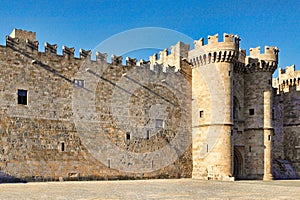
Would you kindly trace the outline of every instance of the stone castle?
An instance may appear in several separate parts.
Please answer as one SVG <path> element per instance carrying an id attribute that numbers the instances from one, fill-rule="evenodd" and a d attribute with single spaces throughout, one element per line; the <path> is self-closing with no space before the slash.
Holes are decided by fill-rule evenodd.
<path id="1" fill-rule="evenodd" d="M 96 59 L 91 59 L 91 51 L 80 49 L 80 58 L 74 57 L 74 48 L 63 47 L 61 56 L 57 52 L 57 45 L 46 43 L 44 53 L 38 50 L 39 43 L 36 39 L 36 33 L 15 28 L 12 33 L 6 37 L 6 46 L 0 46 L 0 65 L 1 69 L 0 90 L 0 181 L 14 180 L 35 181 L 80 180 L 169 178 L 189 177 L 210 180 L 261 179 L 265 180 L 295 178 L 300 178 L 300 91 L 300 72 L 295 70 L 295 65 L 279 70 L 279 77 L 272 80 L 272 75 L 277 68 L 279 51 L 276 47 L 266 46 L 262 54 L 259 47 L 250 49 L 249 57 L 239 46 L 240 37 L 230 34 L 224 34 L 223 40 L 219 41 L 218 35 L 210 36 L 206 45 L 203 38 L 194 42 L 194 50 L 189 45 L 179 42 L 174 46 L 150 57 L 149 61 L 126 58 L 126 64 L 122 65 L 122 56 L 112 56 L 111 62 L 107 62 L 107 54 L 96 52 Z"/>

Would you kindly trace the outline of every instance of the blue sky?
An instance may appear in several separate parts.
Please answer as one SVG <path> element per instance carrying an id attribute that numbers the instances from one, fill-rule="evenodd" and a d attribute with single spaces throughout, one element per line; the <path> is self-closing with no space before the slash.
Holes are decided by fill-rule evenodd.
<path id="1" fill-rule="evenodd" d="M 46 42 L 58 44 L 60 54 L 62 45 L 73 47 L 78 52 L 79 48 L 88 49 L 93 49 L 103 41 L 118 33 L 135 28 L 152 27 L 160 27 L 176 31 L 194 39 L 197 39 L 218 33 L 222 35 L 224 32 L 238 34 L 241 38 L 241 48 L 247 50 L 251 47 L 263 46 L 265 45 L 278 46 L 280 50 L 279 65 L 281 67 L 294 64 L 300 69 L 300 57 L 299 53 L 300 45 L 299 39 L 300 31 L 300 1 L 291 0 L 287 1 L 222 1 L 212 0 L 208 1 L 192 0 L 186 1 L 182 0 L 172 1 L 166 0 L 162 1 L 152 0 L 137 1 L 125 0 L 71 1 L 59 1 L 53 0 L 48 2 L 40 1 L 22 1 L 17 0 L 1 2 L 0 13 L 0 44 L 5 45 L 5 36 L 9 34 L 13 28 L 17 28 L 35 31 L 41 47 L 40 51 L 43 51 L 43 44 Z M 167 45 L 170 38 L 167 38 L 165 49 L 175 43 L 170 39 L 171 44 Z M 159 38 L 154 42 L 158 43 L 163 39 Z"/>

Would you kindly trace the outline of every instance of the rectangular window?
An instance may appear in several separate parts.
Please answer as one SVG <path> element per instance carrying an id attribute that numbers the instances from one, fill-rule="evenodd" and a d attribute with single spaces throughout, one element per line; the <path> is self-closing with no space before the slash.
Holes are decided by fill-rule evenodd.
<path id="1" fill-rule="evenodd" d="M 64 152 L 65 150 L 65 143 L 63 142 L 61 142 L 61 152 Z"/>
<path id="2" fill-rule="evenodd" d="M 84 88 L 84 80 L 75 79 L 74 81 L 74 85 L 75 87 Z"/>
<path id="3" fill-rule="evenodd" d="M 271 138 L 271 135 L 268 135 L 268 139 L 270 142 Z"/>
<path id="4" fill-rule="evenodd" d="M 27 90 L 18 90 L 18 104 L 27 105 Z"/>
<path id="5" fill-rule="evenodd" d="M 252 149 L 250 145 L 249 148 L 249 152 L 252 152 Z"/>
<path id="6" fill-rule="evenodd" d="M 130 132 L 127 132 L 126 135 L 126 140 L 130 140 Z"/>
<path id="7" fill-rule="evenodd" d="M 156 128 L 163 128 L 164 126 L 164 121 L 161 119 L 156 119 L 156 125 L 155 123 Z"/>
<path id="8" fill-rule="evenodd" d="M 254 115 L 254 109 L 249 109 L 249 115 Z"/>
<path id="9" fill-rule="evenodd" d="M 203 118 L 204 116 L 204 111 L 202 109 L 199 114 L 200 114 L 200 118 Z"/>

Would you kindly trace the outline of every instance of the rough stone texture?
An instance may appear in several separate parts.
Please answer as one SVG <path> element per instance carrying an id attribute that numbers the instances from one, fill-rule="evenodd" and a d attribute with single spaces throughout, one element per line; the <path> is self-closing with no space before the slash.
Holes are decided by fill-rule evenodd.
<path id="1" fill-rule="evenodd" d="M 35 33 L 15 29 L 11 36 L 7 36 L 7 46 L 0 46 L 0 62 L 1 70 L 0 93 L 1 100 L 0 131 L 0 166 L 1 174 L 18 179 L 29 181 L 67 180 L 120 179 L 161 178 L 168 178 L 191 177 L 192 168 L 191 153 L 191 129 L 187 126 L 190 122 L 189 115 L 191 106 L 190 87 L 175 80 L 174 75 L 189 83 L 187 75 L 191 74 L 190 64 L 181 64 L 182 66 L 187 65 L 186 69 L 163 71 L 160 65 L 152 66 L 122 66 L 122 58 L 113 56 L 111 64 L 106 62 L 106 55 L 98 53 L 96 61 L 90 61 L 89 56 L 89 51 L 80 50 L 80 58 L 74 58 L 74 48 L 63 47 L 63 55 L 56 55 L 56 45 L 45 44 L 45 52 L 38 52 L 34 45 Z M 168 151 L 174 152 L 173 157 L 161 165 L 158 158 L 153 159 L 151 170 L 137 169 L 133 171 L 126 171 L 114 166 L 118 158 L 108 154 L 105 162 L 101 162 L 96 155 L 94 145 L 100 145 L 97 135 L 109 138 L 112 143 L 125 152 L 137 153 L 156 152 L 168 146 Z M 153 84 L 150 79 L 148 84 L 137 87 L 126 96 L 121 81 L 125 79 L 121 74 L 126 73 L 134 73 L 131 77 L 145 79 L 156 73 L 160 74 L 159 83 Z M 122 118 L 124 121 L 119 122 L 113 112 L 114 106 L 111 102 L 120 103 L 128 100 L 127 104 L 121 104 L 121 110 L 128 108 L 130 112 Z M 18 89 L 27 90 L 27 105 L 18 104 Z M 83 134 L 80 122 L 85 120 L 89 124 L 102 126 L 100 130 L 91 128 Z M 125 136 L 126 132 L 132 132 L 135 127 L 134 121 L 142 128 L 135 130 L 137 134 L 143 128 L 143 135 L 132 135 L 130 140 L 126 140 Z M 84 91 L 95 94 L 94 102 L 86 101 Z M 133 164 L 127 153 L 123 159 L 125 166 Z M 174 148 L 179 146 L 171 142 L 185 144 L 176 155 Z M 144 160 L 140 159 L 141 165 L 148 169 L 151 165 Z M 163 127 L 156 127 L 156 119 L 163 119 Z M 179 92 L 175 93 L 167 84 L 177 88 Z M 86 109 L 85 116 L 81 116 L 80 109 Z M 84 86 L 75 85 L 81 80 L 83 80 Z M 94 112 L 89 111 L 91 103 L 95 108 Z M 151 118 L 149 126 L 142 125 Z M 149 139 L 145 137 L 149 129 Z M 145 74 L 139 74 L 142 70 Z M 126 129 L 123 125 L 129 125 Z M 180 138 L 184 133 L 185 137 Z M 163 78 L 167 82 L 162 82 Z M 156 113 L 161 111 L 161 115 Z M 89 142 L 94 144 L 89 146 Z M 9 181 L 13 181 L 10 177 Z"/>
<path id="2" fill-rule="evenodd" d="M 259 179 L 270 180 L 274 178 L 293 178 L 300 176 L 300 148 L 299 129 L 300 121 L 299 92 L 300 72 L 295 72 L 294 66 L 279 71 L 279 78 L 272 80 L 272 74 L 277 67 L 278 57 L 278 48 L 266 46 L 262 54 L 259 47 L 250 49 L 250 55 L 246 57 L 246 51 L 239 49 L 239 36 L 224 33 L 223 40 L 219 41 L 218 35 L 208 36 L 208 43 L 204 44 L 204 38 L 195 41 L 195 48 L 190 50 L 189 45 L 179 42 L 169 50 L 160 51 L 159 60 L 156 54 L 151 56 L 149 62 L 142 61 L 138 62 L 132 58 L 126 58 L 126 65 L 122 64 L 122 56 L 112 56 L 111 63 L 107 62 L 107 54 L 96 52 L 96 60 L 91 60 L 91 51 L 80 49 L 80 58 L 74 57 L 74 48 L 63 46 L 63 55 L 57 55 L 57 45 L 45 43 L 45 52 L 39 52 L 35 33 L 16 29 L 6 39 L 6 46 L 0 46 L 0 100 L 0 179 L 10 182 L 14 179 L 32 181 L 112 179 L 170 178 L 191 177 L 198 179 L 230 180 L 239 179 Z M 18 90 L 27 90 L 27 105 L 18 104 Z"/>

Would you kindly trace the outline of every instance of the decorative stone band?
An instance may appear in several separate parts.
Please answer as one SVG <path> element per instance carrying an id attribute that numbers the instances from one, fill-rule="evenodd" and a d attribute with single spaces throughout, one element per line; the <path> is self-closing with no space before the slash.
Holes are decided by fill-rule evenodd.
<path id="1" fill-rule="evenodd" d="M 276 70 L 277 66 L 277 62 L 275 61 L 267 61 L 255 59 L 253 59 L 250 63 L 245 66 L 245 72 L 247 73 L 264 72 L 270 72 L 272 73 Z"/>
<path id="2" fill-rule="evenodd" d="M 235 62 L 238 58 L 238 52 L 237 52 L 233 50 L 229 51 L 222 51 L 214 52 L 210 52 L 206 54 L 203 54 L 199 56 L 195 57 L 191 59 L 190 60 L 193 66 L 201 66 L 206 65 L 211 63 L 226 62 L 231 62 L 229 63 Z"/>

